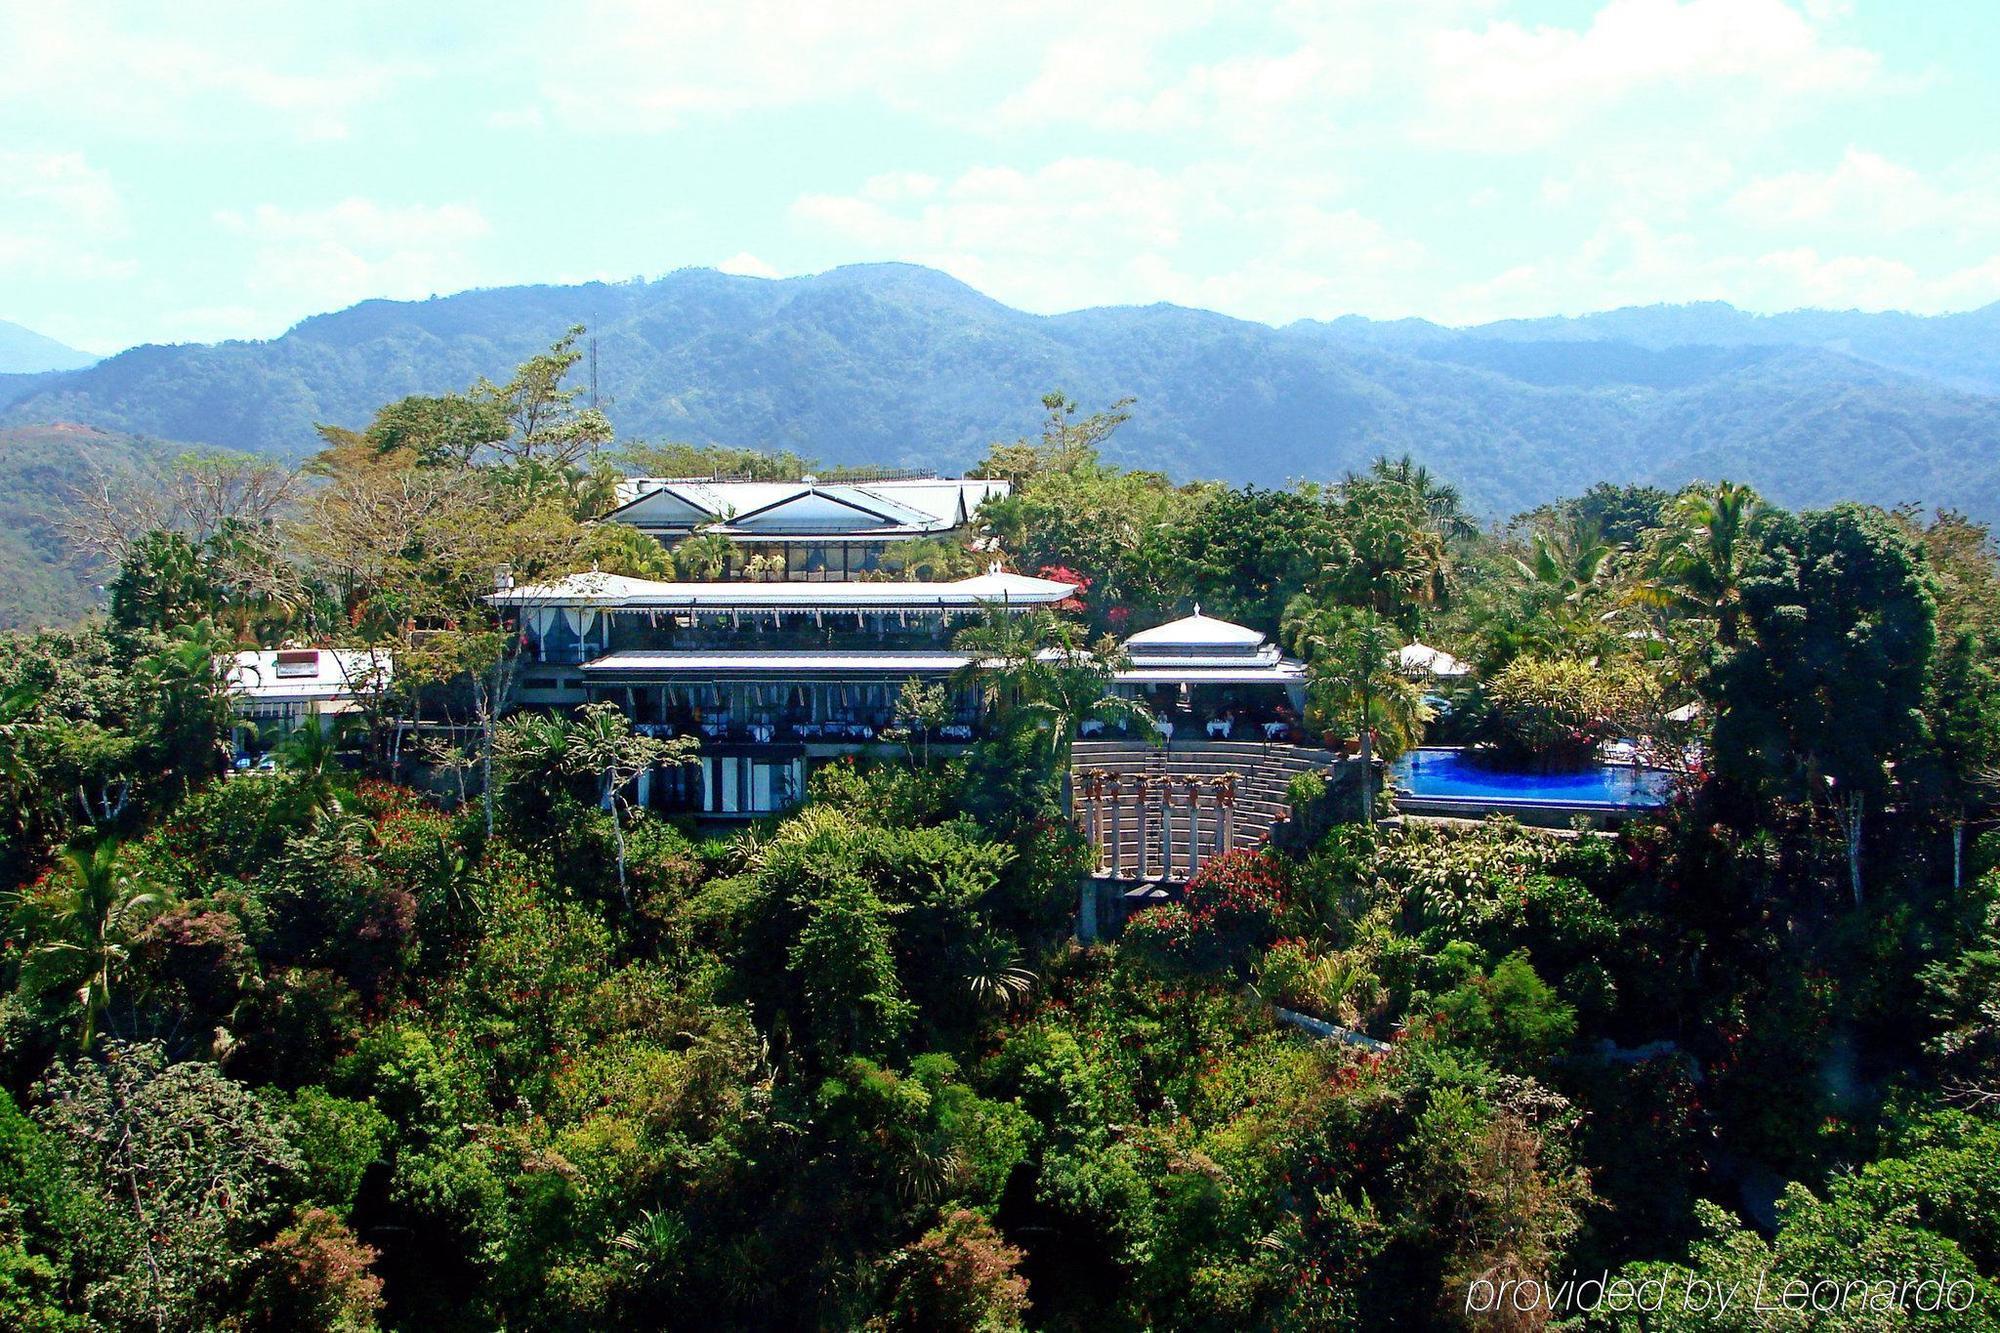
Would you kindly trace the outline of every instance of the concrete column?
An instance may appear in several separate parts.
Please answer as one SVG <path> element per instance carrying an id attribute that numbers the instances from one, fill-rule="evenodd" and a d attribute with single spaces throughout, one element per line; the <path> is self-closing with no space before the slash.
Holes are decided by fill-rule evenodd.
<path id="1" fill-rule="evenodd" d="M 1122 847 L 1124 796 L 1122 775 L 1114 774 L 1110 777 L 1111 797 L 1110 825 L 1111 829 L 1111 875 L 1116 879 L 1123 878 Z"/>
<path id="2" fill-rule="evenodd" d="M 1142 881 L 1147 880 L 1150 861 L 1151 819 L 1149 780 L 1141 775 L 1136 782 L 1138 828 L 1137 847 L 1137 877 Z"/>
<path id="3" fill-rule="evenodd" d="M 1188 879 L 1192 879 L 1202 867 L 1202 781 L 1198 779 L 1188 779 Z"/>
<path id="4" fill-rule="evenodd" d="M 1092 863 L 1095 870 L 1102 871 L 1105 862 L 1104 829 L 1104 800 L 1105 774 L 1093 769 L 1086 777 L 1086 791 L 1088 834 L 1092 848 Z"/>
<path id="5" fill-rule="evenodd" d="M 1220 825 L 1219 846 L 1224 855 L 1233 850 L 1234 830 L 1233 808 L 1234 804 L 1234 774 L 1223 776 L 1218 794 Z"/>

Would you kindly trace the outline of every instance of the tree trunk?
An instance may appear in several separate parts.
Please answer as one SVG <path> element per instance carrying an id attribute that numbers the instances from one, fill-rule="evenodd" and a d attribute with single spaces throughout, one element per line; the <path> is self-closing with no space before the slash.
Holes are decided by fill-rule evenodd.
<path id="1" fill-rule="evenodd" d="M 626 873 L 626 847 L 618 801 L 614 794 L 611 809 L 614 826 L 614 838 L 616 849 L 616 863 L 618 882 L 622 902 L 629 914 L 631 905 Z"/>
<path id="2" fill-rule="evenodd" d="M 1963 888 L 1963 844 L 1964 822 L 1962 816 L 1954 819 L 1952 826 L 1953 868 L 1952 885 L 1955 893 Z"/>
<path id="3" fill-rule="evenodd" d="M 1362 800 L 1365 825 L 1373 826 L 1374 799 L 1372 763 L 1373 756 L 1372 731 L 1369 725 L 1372 699 L 1364 691 L 1362 713 L 1360 721 L 1360 748 L 1359 752 L 1362 768 Z"/>
<path id="4" fill-rule="evenodd" d="M 495 819 L 492 774 L 494 731 L 493 701 L 483 683 L 477 689 L 481 721 L 481 745 L 482 799 L 486 837 L 490 840 L 493 835 Z"/>
<path id="5" fill-rule="evenodd" d="M 1847 839 L 1847 856 L 1850 882 L 1854 906 L 1859 908 L 1863 903 L 1862 858 L 1862 838 L 1865 797 L 1863 793 L 1854 792 L 1847 797 L 1847 814 L 1844 822 Z"/>

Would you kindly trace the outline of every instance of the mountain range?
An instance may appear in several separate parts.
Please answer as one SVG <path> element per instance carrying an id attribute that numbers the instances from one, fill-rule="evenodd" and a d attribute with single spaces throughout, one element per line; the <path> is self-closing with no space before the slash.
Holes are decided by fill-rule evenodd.
<path id="1" fill-rule="evenodd" d="M 481 289 L 419 302 L 372 301 L 306 320 L 272 340 L 137 347 L 82 368 L 0 376 L 0 452 L 15 428 L 73 422 L 112 437 L 204 443 L 297 459 L 315 447 L 314 423 L 364 424 L 378 405 L 403 394 L 461 389 L 481 375 L 497 378 L 579 322 L 595 340 L 597 396 L 623 436 L 788 447 L 826 462 L 963 468 L 991 441 L 1034 432 L 1042 393 L 1058 387 L 1089 408 L 1134 395 L 1134 416 L 1107 449 L 1113 462 L 1235 482 L 1336 477 L 1380 454 L 1410 453 L 1459 486 L 1480 513 L 1499 517 L 1605 480 L 1676 484 L 1699 477 L 1747 480 L 1781 503 L 1805 507 L 1844 498 L 1951 506 L 2000 521 L 2000 307 L 1947 316 L 1808 311 L 1762 317 L 1711 302 L 1452 328 L 1420 320 L 1340 319 L 1275 327 L 1174 305 L 1098 308 L 1045 317 L 1010 308 L 933 269 L 877 263 L 777 281 L 688 268 L 653 281 Z"/>
<path id="2" fill-rule="evenodd" d="M 18 324 L 0 319 L 0 375 L 27 374 L 47 371 L 75 369 L 94 363 L 97 358 Z"/>

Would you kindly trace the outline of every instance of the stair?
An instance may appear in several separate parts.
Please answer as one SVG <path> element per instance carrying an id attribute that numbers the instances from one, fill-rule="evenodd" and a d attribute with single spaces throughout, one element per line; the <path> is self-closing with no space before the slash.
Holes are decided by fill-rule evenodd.
<path id="1" fill-rule="evenodd" d="M 1230 845 L 1237 850 L 1264 846 L 1274 825 L 1290 812 L 1286 791 L 1294 775 L 1309 771 L 1331 772 L 1343 761 L 1334 753 L 1277 742 L 1245 741 L 1182 742 L 1167 750 L 1132 741 L 1079 740 L 1072 749 L 1072 778 L 1081 808 L 1084 778 L 1091 772 L 1153 778 L 1215 778 L 1232 774 L 1236 781 Z M 1161 795 L 1149 793 L 1143 826 L 1137 801 L 1128 792 L 1119 819 L 1112 818 L 1108 801 L 1098 834 L 1099 874 L 1109 876 L 1112 865 L 1119 867 L 1119 879 L 1139 880 L 1144 850 L 1145 882 L 1179 884 L 1190 878 L 1186 797 L 1177 790 L 1163 824 Z M 1195 860 L 1202 863 L 1222 851 L 1219 812 L 1213 799 L 1198 801 Z M 1172 856 L 1167 860 L 1164 833 L 1171 834 Z"/>

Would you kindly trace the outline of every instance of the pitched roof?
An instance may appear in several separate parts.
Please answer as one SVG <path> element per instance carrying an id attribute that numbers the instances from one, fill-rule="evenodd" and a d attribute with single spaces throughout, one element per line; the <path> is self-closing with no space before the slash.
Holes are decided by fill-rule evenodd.
<path id="1" fill-rule="evenodd" d="M 1472 667 L 1445 651 L 1414 641 L 1398 651 L 1399 669 L 1407 674 L 1441 677 L 1457 677 L 1471 674 Z"/>
<path id="2" fill-rule="evenodd" d="M 863 482 L 822 482 L 812 479 L 790 482 L 721 481 L 703 479 L 627 478 L 617 484 L 616 507 L 606 518 L 622 522 L 642 522 L 641 504 L 663 494 L 700 513 L 700 520 L 676 515 L 671 525 L 716 524 L 729 531 L 767 526 L 786 509 L 809 500 L 855 513 L 857 519 L 874 519 L 874 526 L 912 534 L 943 531 L 962 525 L 984 499 L 1009 493 L 1009 484 L 1002 480 L 925 478 L 891 479 Z M 809 522 L 834 531 L 843 530 L 821 518 Z M 767 519 L 765 525 L 747 522 L 757 518 Z"/>
<path id="3" fill-rule="evenodd" d="M 1266 636 L 1254 629 L 1201 614 L 1198 605 L 1193 615 L 1130 636 L 1123 642 L 1128 650 L 1139 649 L 1146 655 L 1169 649 L 1186 647 L 1211 649 L 1224 648 L 1255 649 L 1265 643 Z"/>

